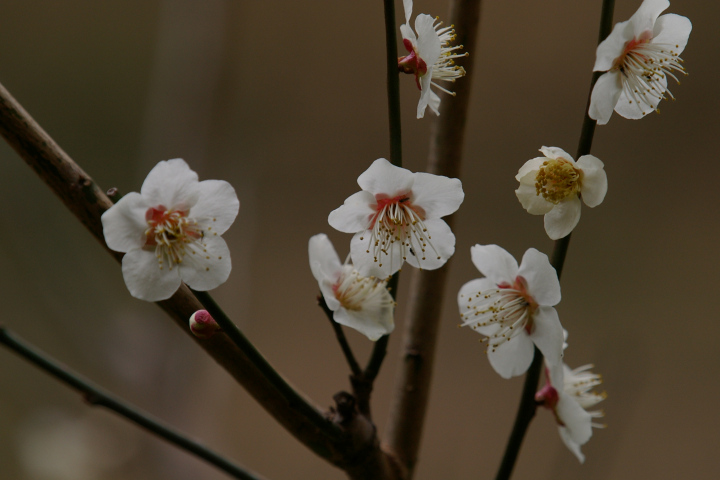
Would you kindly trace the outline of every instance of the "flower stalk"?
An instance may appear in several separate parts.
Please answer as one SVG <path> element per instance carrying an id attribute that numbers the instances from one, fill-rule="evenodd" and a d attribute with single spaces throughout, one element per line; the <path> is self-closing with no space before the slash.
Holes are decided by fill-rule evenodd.
<path id="1" fill-rule="evenodd" d="M 515 464 L 525 434 L 530 423 L 534 417 L 537 406 L 534 398 L 539 382 L 540 375 L 543 365 L 543 356 L 536 347 L 533 362 L 527 372 L 516 419 L 499 468 L 495 480 L 505 480 L 509 479 Z M 591 81 L 576 158 L 590 154 L 595 129 L 596 121 L 590 118 L 588 113 L 593 89 L 602 72 L 594 72 Z M 551 264 L 555 269 L 560 280 L 572 233 L 555 241 L 551 258 Z M 611 33 L 614 7 L 614 0 L 603 0 L 601 12 L 598 43 L 602 42 Z"/>

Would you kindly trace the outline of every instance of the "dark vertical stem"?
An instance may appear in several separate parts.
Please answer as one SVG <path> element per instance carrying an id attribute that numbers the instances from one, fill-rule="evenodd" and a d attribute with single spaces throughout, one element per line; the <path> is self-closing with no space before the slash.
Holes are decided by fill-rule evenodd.
<path id="1" fill-rule="evenodd" d="M 204 460 L 230 475 L 236 478 L 244 480 L 260 480 L 259 476 L 240 467 L 199 443 L 194 441 L 170 428 L 161 422 L 131 405 L 113 396 L 94 384 L 71 371 L 50 357 L 25 342 L 5 328 L 0 326 L 0 343 L 47 373 L 51 375 L 70 387 L 82 393 L 88 404 L 105 407 L 159 437 Z"/>
<path id="2" fill-rule="evenodd" d="M 538 384 L 543 362 L 543 356 L 536 347 L 533 362 L 527 372 L 516 419 L 497 475 L 495 480 L 504 480 L 509 479 L 513 469 L 526 432 L 530 423 L 534 417 L 537 406 L 534 399 Z M 594 72 L 592 78 L 586 106 L 576 158 L 590 153 L 596 125 L 596 121 L 591 119 L 588 114 L 593 88 L 602 72 Z M 560 279 L 570 242 L 571 234 L 555 242 L 551 259 L 551 263 Z M 598 43 L 602 42 L 611 32 L 614 7 L 614 0 L 603 0 L 600 23 Z"/>
<path id="3" fill-rule="evenodd" d="M 402 165 L 402 146 L 399 79 L 397 44 L 396 31 L 398 27 L 396 23 L 395 15 L 394 0 L 384 0 L 384 8 L 386 40 L 387 84 L 389 119 L 390 149 L 390 160 L 392 164 L 401 167 Z"/>
<path id="4" fill-rule="evenodd" d="M 395 18 L 394 0 L 384 0 L 384 14 L 385 22 L 386 44 L 387 85 L 390 143 L 390 161 L 394 166 L 402 167 L 402 145 L 401 122 L 398 61 L 396 31 L 398 27 Z M 375 343 L 371 356 L 362 377 L 371 384 L 377 375 L 386 355 L 389 336 L 385 335 Z M 400 272 L 396 272 L 387 285 L 394 299 L 396 298 L 397 288 Z"/>

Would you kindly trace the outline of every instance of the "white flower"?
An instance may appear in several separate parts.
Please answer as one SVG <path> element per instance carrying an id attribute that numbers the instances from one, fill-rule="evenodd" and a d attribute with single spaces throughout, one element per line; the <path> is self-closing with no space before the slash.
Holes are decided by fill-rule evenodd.
<path id="1" fill-rule="evenodd" d="M 679 82 L 673 71 L 685 74 L 680 55 L 686 46 L 692 27 L 691 22 L 685 17 L 673 14 L 668 14 L 658 17 L 670 4 L 668 0 L 644 0 L 637 12 L 627 21 L 616 24 L 611 34 L 598 46 L 594 71 L 608 71 L 598 79 L 592 92 L 589 116 L 602 125 L 608 122 L 614 110 L 623 117 L 631 119 L 638 119 L 657 108 L 658 103 L 664 98 L 666 93 L 674 98 L 667 88 L 667 75 Z"/>
<path id="2" fill-rule="evenodd" d="M 532 248 L 527 250 L 519 267 L 516 261 L 507 251 L 496 245 L 476 245 L 471 248 L 472 261 L 485 277 L 468 282 L 459 290 L 458 303 L 464 326 L 468 326 L 486 337 L 488 358 L 495 371 L 505 379 L 524 374 L 534 358 L 534 343 L 551 365 L 559 364 L 562 356 L 563 330 L 554 306 L 561 300 L 560 286 L 555 269 L 551 266 L 546 255 Z"/>
<path id="3" fill-rule="evenodd" d="M 535 396 L 536 401 L 552 411 L 555 416 L 561 438 L 565 444 L 576 456 L 580 462 L 584 462 L 585 457 L 580 450 L 580 446 L 586 443 L 592 435 L 592 427 L 604 428 L 603 424 L 594 423 L 593 418 L 603 417 L 604 413 L 600 411 L 586 411 L 607 397 L 605 393 L 597 394 L 589 390 L 602 383 L 601 376 L 588 371 L 594 365 L 585 365 L 574 370 L 570 370 L 566 364 L 546 368 L 546 384 Z M 559 385 L 563 385 L 561 391 L 555 388 Z"/>
<path id="4" fill-rule="evenodd" d="M 349 264 L 341 264 L 338 256 L 327 236 L 323 234 L 312 236 L 309 242 L 309 257 L 311 270 L 318 283 L 328 308 L 334 312 L 333 319 L 338 323 L 357 330 L 373 341 L 392 332 L 394 328 L 394 301 L 386 287 L 386 281 L 379 281 L 373 277 L 363 277 Z"/>
<path id="5" fill-rule="evenodd" d="M 567 236 L 575 227 L 580 220 L 581 206 L 579 196 L 588 207 L 595 207 L 602 202 L 607 191 L 607 178 L 602 161 L 591 155 L 583 155 L 576 163 L 571 156 L 560 148 L 543 146 L 540 150 L 544 155 L 527 161 L 520 169 L 515 178 L 521 183 L 515 192 L 522 205 L 529 213 L 537 215 L 544 214 L 545 229 L 550 238 L 554 240 Z"/>
<path id="6" fill-rule="evenodd" d="M 328 220 L 332 227 L 342 232 L 355 234 L 351 242 L 351 254 L 353 263 L 361 275 L 385 278 L 397 272 L 405 261 L 415 267 L 432 270 L 443 266 L 455 251 L 455 238 L 448 225 L 440 218 L 456 211 L 465 197 L 460 180 L 426 173 L 413 173 L 408 170 L 393 165 L 382 157 L 376 160 L 357 180 L 362 190 L 346 199 L 343 205 L 330 213 Z"/>
<path id="7" fill-rule="evenodd" d="M 463 67 L 454 65 L 454 58 L 462 57 L 468 55 L 453 53 L 464 46 L 450 46 L 450 42 L 456 38 L 453 26 L 441 28 L 442 23 L 438 19 L 422 13 L 416 17 L 415 26 L 416 35 L 409 25 L 413 4 L 412 0 L 404 0 L 405 17 L 406 23 L 400 26 L 404 46 L 410 55 L 398 58 L 398 65 L 401 72 L 414 74 L 417 86 L 421 91 L 421 95 L 417 110 L 417 118 L 423 118 L 427 105 L 438 116 L 441 98 L 430 89 L 431 85 L 451 95 L 456 95 L 433 81 L 440 80 L 453 82 L 466 74 Z"/>
<path id="8" fill-rule="evenodd" d="M 202 291 L 213 289 L 227 280 L 231 269 L 231 262 L 228 247 L 220 235 L 228 229 L 238 214 L 239 204 L 235 191 L 229 183 L 219 180 L 198 181 L 198 177 L 181 158 L 159 162 L 150 172 L 142 185 L 140 193 L 132 192 L 125 196 L 102 215 L 105 240 L 110 249 L 125 253 L 122 262 L 122 271 L 126 285 L 134 297 L 149 301 L 159 301 L 171 297 L 183 281 L 191 288 Z"/>

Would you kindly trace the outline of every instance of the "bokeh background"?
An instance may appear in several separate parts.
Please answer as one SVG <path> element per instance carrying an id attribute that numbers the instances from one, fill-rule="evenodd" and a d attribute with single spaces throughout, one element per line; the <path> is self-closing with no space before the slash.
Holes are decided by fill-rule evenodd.
<path id="1" fill-rule="evenodd" d="M 331 405 L 334 392 L 349 388 L 346 367 L 327 321 L 315 304 L 317 286 L 307 266 L 307 240 L 313 233 L 328 232 L 342 257 L 347 253 L 350 236 L 331 231 L 326 215 L 357 189 L 356 178 L 374 159 L 388 155 L 382 2 L 268 2 L 229 0 L 5 0 L 0 3 L 0 80 L 62 147 L 102 186 L 135 192 L 157 161 L 182 156 L 204 179 L 221 178 L 233 183 L 243 204 L 238 219 L 226 235 L 235 263 L 230 279 L 213 294 L 274 365 L 321 406 Z M 591 362 L 604 379 L 607 430 L 594 430 L 582 467 L 562 444 L 550 413 L 540 410 L 524 444 L 514 479 L 714 479 L 720 477 L 720 414 L 720 356 L 719 161 L 717 150 L 720 70 L 718 8 L 714 1 L 674 1 L 669 11 L 689 17 L 695 26 L 683 58 L 691 75 L 670 88 L 679 100 L 662 102 L 661 112 L 635 122 L 616 117 L 596 131 L 593 153 L 605 162 L 610 184 L 605 203 L 594 209 L 585 208 L 572 240 L 564 273 L 560 319 L 570 332 L 566 361 L 572 368 Z M 461 284 L 479 275 L 470 262 L 469 247 L 496 242 L 519 258 L 528 247 L 552 251 L 540 218 L 526 214 L 514 195 L 516 170 L 544 144 L 575 152 L 594 59 L 601 1 L 552 0 L 484 1 L 478 44 L 465 46 L 477 58 L 473 86 L 462 179 L 467 198 L 456 216 L 457 251 L 452 261 L 442 321 L 432 393 L 417 474 L 419 480 L 493 478 L 514 416 L 523 379 L 503 380 L 493 372 L 474 331 L 460 329 L 455 297 Z M 119 267 L 4 142 L 0 146 L 0 302 L 2 323 L 86 376 L 271 479 L 341 479 L 345 476 L 296 442 L 154 305 L 133 299 L 126 290 Z M 133 479 L 222 479 L 226 476 L 105 411 L 86 407 L 77 395 L 6 350 L 0 348 L 0 478 L 52 480 Z M 405 167 L 424 170 L 432 114 L 423 120 L 413 118 L 418 95 L 411 77 L 401 78 Z M 374 413 L 383 432 L 398 358 L 399 334 L 394 336 L 374 394 Z M 411 268 L 404 269 L 400 282 L 397 324 L 401 332 Z M 447 16 L 448 4 L 441 1 L 417 0 L 415 12 Z M 615 22 L 629 18 L 641 1 L 617 0 Z M 371 343 L 355 332 L 347 333 L 362 359 Z"/>

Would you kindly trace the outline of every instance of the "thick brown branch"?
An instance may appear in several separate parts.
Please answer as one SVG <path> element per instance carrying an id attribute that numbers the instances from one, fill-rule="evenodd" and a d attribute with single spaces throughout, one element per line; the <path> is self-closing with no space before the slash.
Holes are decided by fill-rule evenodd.
<path id="1" fill-rule="evenodd" d="M 113 204 L 102 190 L 54 141 L 32 118 L 1 84 L 0 87 L 0 133 L 17 153 L 27 162 L 106 249 L 102 231 L 101 214 Z M 224 335 L 217 335 L 205 340 L 194 337 L 187 326 L 189 316 L 203 307 L 184 284 L 170 299 L 158 303 L 185 332 L 227 371 L 281 424 L 300 441 L 324 458 L 336 464 L 341 463 L 346 451 L 339 449 L 338 436 L 343 433 L 331 421 L 324 421 L 321 411 L 307 403 L 317 414 L 313 420 L 299 413 L 250 360 Z M 122 254 L 108 250 L 118 262 L 122 258 Z"/>
<path id="2" fill-rule="evenodd" d="M 406 479 L 412 477 L 422 434 L 433 367 L 437 332 L 442 305 L 441 301 L 448 265 L 437 271 L 415 271 L 411 283 L 410 305 L 406 319 L 401 364 L 396 380 L 395 391 L 384 444 L 388 450 L 394 453 L 407 471 Z M 469 75 L 452 85 L 457 95 L 453 98 L 442 93 L 441 115 L 434 120 L 427 172 L 452 177 L 459 177 L 464 134 L 472 80 L 473 56 L 467 56 L 461 63 Z M 480 15 L 480 0 L 454 0 L 451 5 L 450 23 L 454 24 L 457 35 L 457 43 L 472 49 L 476 42 Z"/>

